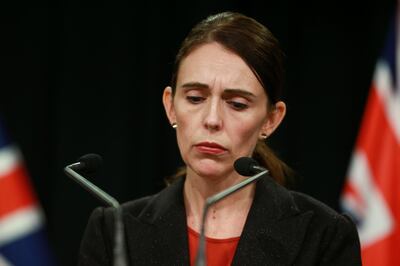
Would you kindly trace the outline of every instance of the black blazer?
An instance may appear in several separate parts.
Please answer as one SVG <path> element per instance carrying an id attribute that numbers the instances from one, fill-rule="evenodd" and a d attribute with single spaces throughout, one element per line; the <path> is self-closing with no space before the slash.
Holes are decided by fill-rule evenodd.
<path id="1" fill-rule="evenodd" d="M 254 199 L 235 253 L 232 265 L 361 265 L 359 238 L 355 227 L 350 219 L 337 213 L 328 207 L 312 198 L 303 194 L 290 191 L 279 185 L 269 177 L 258 181 Z M 123 205 L 125 230 L 128 258 L 130 265 L 189 265 L 189 255 L 186 216 L 183 199 L 183 178 L 155 195 L 129 202 Z M 79 265 L 112 265 L 113 221 L 112 209 L 98 208 L 91 215 L 81 246 L 79 257 Z"/>

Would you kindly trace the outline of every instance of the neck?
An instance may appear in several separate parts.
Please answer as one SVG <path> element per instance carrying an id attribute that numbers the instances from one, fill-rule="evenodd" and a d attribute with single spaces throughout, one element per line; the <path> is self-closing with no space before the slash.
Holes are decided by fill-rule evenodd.
<path id="1" fill-rule="evenodd" d="M 255 183 L 248 186 L 230 195 L 213 205 L 209 210 L 206 220 L 206 235 L 217 237 L 235 236 L 240 235 L 254 196 L 255 188 Z M 184 188 L 184 196 L 188 225 L 196 231 L 200 230 L 202 214 L 205 202 L 207 198 L 244 180 L 245 178 L 233 172 L 223 177 L 213 178 L 202 177 L 197 175 L 188 168 Z M 227 223 L 232 225 L 232 227 L 226 226 Z"/>

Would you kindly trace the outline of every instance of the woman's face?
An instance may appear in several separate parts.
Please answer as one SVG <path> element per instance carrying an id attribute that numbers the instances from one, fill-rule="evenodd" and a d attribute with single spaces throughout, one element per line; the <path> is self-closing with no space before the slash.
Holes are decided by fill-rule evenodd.
<path id="1" fill-rule="evenodd" d="M 163 99 L 167 114 L 171 124 L 175 122 L 177 126 L 176 130 L 178 144 L 182 158 L 190 170 L 203 177 L 218 177 L 230 174 L 233 170 L 233 164 L 236 159 L 243 156 L 251 156 L 262 133 L 269 135 L 277 126 L 283 117 L 284 109 L 281 117 L 267 114 L 267 97 L 263 88 L 251 70 L 241 58 L 217 43 L 209 43 L 201 46 L 193 51 L 182 60 L 178 72 L 176 90 L 174 97 L 170 86 L 165 89 Z"/>

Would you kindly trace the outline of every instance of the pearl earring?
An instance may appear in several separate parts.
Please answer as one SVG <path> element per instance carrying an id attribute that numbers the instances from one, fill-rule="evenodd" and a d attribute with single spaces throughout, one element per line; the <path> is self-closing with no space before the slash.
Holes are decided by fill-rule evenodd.
<path id="1" fill-rule="evenodd" d="M 267 133 L 261 133 L 261 138 L 265 140 L 266 138 L 267 140 L 268 134 Z"/>

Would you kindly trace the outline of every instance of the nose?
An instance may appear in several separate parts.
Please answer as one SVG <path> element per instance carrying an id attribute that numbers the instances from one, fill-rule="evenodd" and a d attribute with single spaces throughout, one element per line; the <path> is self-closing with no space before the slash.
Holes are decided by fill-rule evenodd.
<path id="1" fill-rule="evenodd" d="M 211 100 L 207 106 L 205 111 L 204 124 L 205 128 L 209 130 L 210 131 L 217 131 L 221 129 L 222 127 L 222 114 L 220 108 L 218 99 L 211 99 Z"/>

